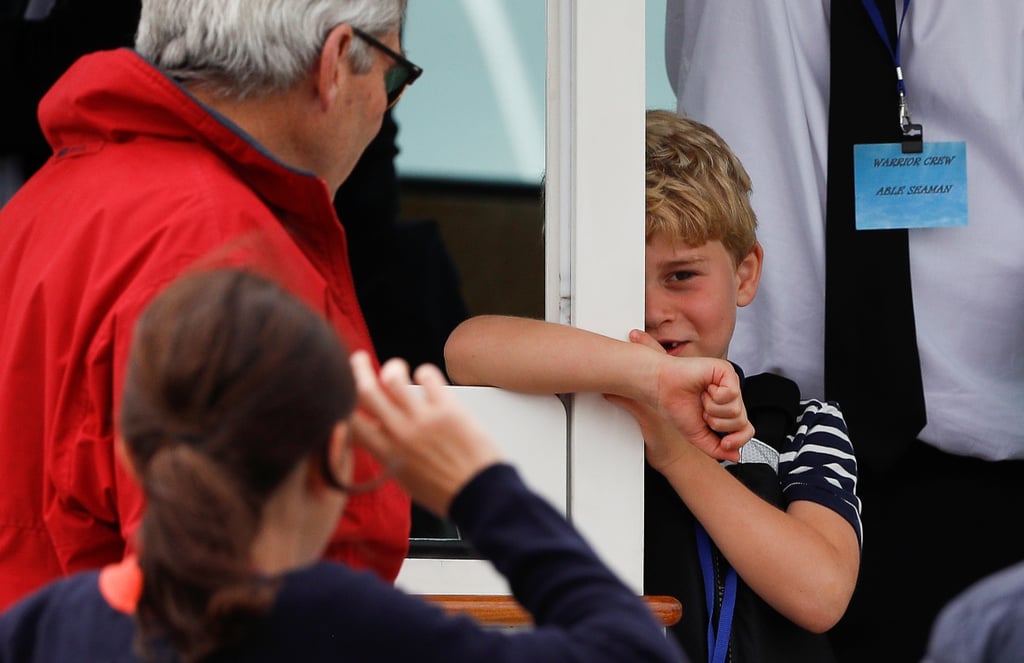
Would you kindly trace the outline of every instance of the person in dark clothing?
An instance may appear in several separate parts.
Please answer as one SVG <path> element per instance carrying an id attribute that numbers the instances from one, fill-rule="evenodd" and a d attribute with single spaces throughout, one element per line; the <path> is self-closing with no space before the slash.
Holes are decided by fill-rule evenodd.
<path id="1" fill-rule="evenodd" d="M 400 183 L 395 163 L 399 150 L 397 140 L 399 128 L 390 110 L 385 115 L 380 131 L 363 154 L 352 173 L 336 194 L 334 205 L 349 240 L 349 258 L 358 297 L 378 356 L 382 361 L 394 357 L 402 357 L 414 368 L 425 362 L 444 367 L 443 346 L 452 330 L 470 315 L 462 296 L 460 275 L 435 219 L 409 219 L 400 217 Z"/>
<path id="2" fill-rule="evenodd" d="M 51 150 L 40 129 L 36 114 L 37 105 L 45 93 L 73 62 L 90 51 L 132 46 L 141 10 L 140 0 L 106 0 L 102 2 L 18 0 L 4 0 L 0 5 L 0 60 L 4 73 L 5 101 L 0 107 L 0 158 L 8 162 L 8 179 L 0 188 L 0 207 L 13 191 L 49 158 Z"/>
<path id="3" fill-rule="evenodd" d="M 119 452 L 143 485 L 148 504 L 139 535 L 137 557 L 51 583 L 0 616 L 0 663 L 36 663 L 162 660 L 271 661 L 557 661 L 681 663 L 687 660 L 644 604 L 600 560 L 557 510 L 530 491 L 450 390 L 437 367 L 423 365 L 414 373 L 424 397 L 412 391 L 408 365 L 397 358 L 385 363 L 378 376 L 366 351 L 348 352 L 329 323 L 278 284 L 249 270 L 218 269 L 188 273 L 160 293 L 138 320 L 132 346 L 120 414 Z M 371 487 L 353 484 L 353 446 L 365 448 L 428 510 L 453 517 L 507 580 L 516 598 L 531 614 L 536 627 L 511 633 L 484 626 L 404 593 L 374 575 L 334 562 L 319 561 L 349 495 Z M 698 392 L 718 383 L 712 363 L 688 363 Z M 699 399 L 689 413 L 695 425 L 704 426 Z"/>

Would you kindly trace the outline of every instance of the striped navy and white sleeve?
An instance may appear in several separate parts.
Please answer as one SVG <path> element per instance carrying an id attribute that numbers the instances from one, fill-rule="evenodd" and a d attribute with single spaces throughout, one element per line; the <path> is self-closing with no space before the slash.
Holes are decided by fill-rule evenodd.
<path id="1" fill-rule="evenodd" d="M 836 403 L 809 399 L 801 402 L 802 411 L 797 420 L 797 430 L 786 442 L 779 458 L 779 474 L 784 496 L 787 502 L 802 500 L 815 502 L 833 510 L 846 519 L 854 529 L 862 545 L 861 500 L 856 496 L 857 476 L 857 463 L 844 418 Z"/>

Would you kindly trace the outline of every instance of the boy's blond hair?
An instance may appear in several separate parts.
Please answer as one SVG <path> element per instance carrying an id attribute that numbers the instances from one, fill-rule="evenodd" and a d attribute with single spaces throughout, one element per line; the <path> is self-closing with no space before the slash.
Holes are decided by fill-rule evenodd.
<path id="1" fill-rule="evenodd" d="M 756 217 L 749 200 L 751 185 L 749 177 L 739 160 L 720 136 L 708 126 L 670 111 L 649 110 L 646 117 L 646 237 L 648 241 L 656 234 L 663 233 L 672 241 L 696 247 L 714 240 L 720 240 L 737 266 L 756 245 Z"/>

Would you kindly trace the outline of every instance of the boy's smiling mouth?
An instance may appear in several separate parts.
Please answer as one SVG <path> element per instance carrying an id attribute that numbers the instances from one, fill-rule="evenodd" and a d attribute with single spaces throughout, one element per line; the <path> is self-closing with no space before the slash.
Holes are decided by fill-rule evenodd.
<path id="1" fill-rule="evenodd" d="M 685 349 L 688 344 L 688 341 L 658 341 L 668 354 L 677 356 Z"/>

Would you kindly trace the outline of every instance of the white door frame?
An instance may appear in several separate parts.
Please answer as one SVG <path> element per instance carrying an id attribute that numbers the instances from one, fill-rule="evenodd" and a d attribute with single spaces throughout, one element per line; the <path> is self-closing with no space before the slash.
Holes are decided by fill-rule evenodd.
<path id="1" fill-rule="evenodd" d="M 625 340 L 630 329 L 644 327 L 644 191 L 645 3 L 616 0 L 547 0 L 547 138 L 545 186 L 546 318 Z M 643 583 L 643 445 L 638 426 L 625 412 L 607 403 L 597 394 L 574 396 L 568 412 L 567 477 L 568 515 L 607 563 L 639 594 Z M 469 560 L 407 560 L 397 584 L 410 591 L 421 593 L 508 593 L 507 588 L 486 563 Z M 527 404 L 518 418 L 531 417 Z"/>

